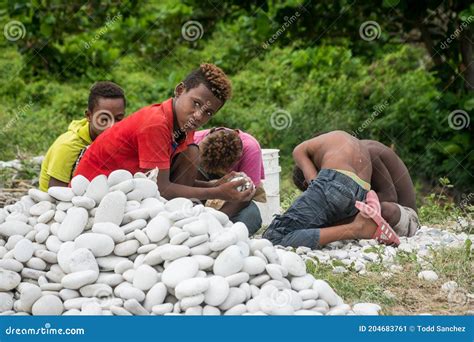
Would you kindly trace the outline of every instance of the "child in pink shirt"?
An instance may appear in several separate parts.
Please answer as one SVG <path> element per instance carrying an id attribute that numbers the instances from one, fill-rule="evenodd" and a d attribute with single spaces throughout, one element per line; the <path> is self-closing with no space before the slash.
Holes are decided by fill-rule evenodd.
<path id="1" fill-rule="evenodd" d="M 244 172 L 252 181 L 257 188 L 261 185 L 261 181 L 265 178 L 260 144 L 253 136 L 240 130 L 235 130 L 223 127 L 219 127 L 195 132 L 194 137 L 194 142 L 199 146 L 200 152 L 200 176 L 202 180 L 216 180 L 233 171 L 238 172 Z M 261 226 L 262 220 L 259 210 L 253 200 L 248 202 L 226 203 L 220 210 L 226 213 L 233 222 L 244 222 L 249 230 L 250 235 L 256 232 Z"/>

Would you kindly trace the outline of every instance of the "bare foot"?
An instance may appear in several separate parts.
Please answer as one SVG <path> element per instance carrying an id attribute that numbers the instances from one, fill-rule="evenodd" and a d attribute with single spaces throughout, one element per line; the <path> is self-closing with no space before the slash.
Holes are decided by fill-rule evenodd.
<path id="1" fill-rule="evenodd" d="M 371 239 L 373 236 L 377 228 L 376 224 L 372 219 L 363 217 L 359 212 L 355 217 L 354 222 L 353 220 L 354 230 L 355 235 L 356 233 L 356 238 L 361 239 Z"/>

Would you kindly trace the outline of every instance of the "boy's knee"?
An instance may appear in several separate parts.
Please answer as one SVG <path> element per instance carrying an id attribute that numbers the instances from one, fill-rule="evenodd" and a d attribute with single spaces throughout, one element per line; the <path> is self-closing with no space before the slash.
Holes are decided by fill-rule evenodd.
<path id="1" fill-rule="evenodd" d="M 396 203 L 390 202 L 382 202 L 381 205 L 381 211 L 382 217 L 386 219 L 391 225 L 395 224 L 399 221 L 400 217 L 400 209 Z"/>

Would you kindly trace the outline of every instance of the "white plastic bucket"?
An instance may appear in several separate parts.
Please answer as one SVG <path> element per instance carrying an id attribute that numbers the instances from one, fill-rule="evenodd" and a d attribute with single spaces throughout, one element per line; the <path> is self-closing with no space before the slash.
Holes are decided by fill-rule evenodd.
<path id="1" fill-rule="evenodd" d="M 265 175 L 265 179 L 262 183 L 266 193 L 267 201 L 266 203 L 262 203 L 256 202 L 259 208 L 262 216 L 263 225 L 269 225 L 273 219 L 274 214 L 280 214 L 280 176 L 281 168 L 279 165 L 279 149 L 262 149 L 262 156 Z"/>

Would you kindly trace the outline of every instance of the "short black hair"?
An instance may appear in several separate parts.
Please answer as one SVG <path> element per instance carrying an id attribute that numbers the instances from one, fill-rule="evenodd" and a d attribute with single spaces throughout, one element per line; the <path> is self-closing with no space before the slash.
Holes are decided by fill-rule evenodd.
<path id="1" fill-rule="evenodd" d="M 305 179 L 303 171 L 296 165 L 294 165 L 293 169 L 292 178 L 293 182 L 298 189 L 302 191 L 306 191 L 308 185 Z M 314 133 L 311 138 L 315 138 L 319 136 L 330 132 L 331 131 L 324 130 L 323 131 L 319 131 Z"/>
<path id="2" fill-rule="evenodd" d="M 195 88 L 199 86 L 199 84 L 203 84 L 212 92 L 215 97 L 224 102 L 228 100 L 231 96 L 232 92 L 232 88 L 231 83 L 228 77 L 222 69 L 213 64 L 207 63 L 202 63 L 200 67 L 194 70 L 189 74 L 186 77 L 183 81 L 184 86 L 188 90 Z"/>
<path id="3" fill-rule="evenodd" d="M 306 183 L 304 175 L 301 169 L 296 165 L 294 165 L 293 170 L 292 178 L 294 183 L 296 187 L 302 191 L 306 191 L 307 187 L 307 183 Z"/>
<path id="4" fill-rule="evenodd" d="M 126 100 L 124 92 L 122 88 L 118 85 L 113 82 L 107 81 L 101 81 L 97 82 L 91 87 L 88 100 L 88 108 L 91 113 L 96 105 L 97 105 L 100 98 L 114 99 L 119 98 L 123 99 L 125 108 L 126 104 Z"/>

